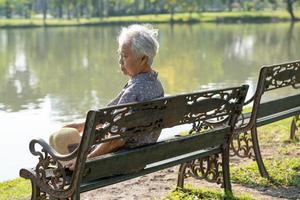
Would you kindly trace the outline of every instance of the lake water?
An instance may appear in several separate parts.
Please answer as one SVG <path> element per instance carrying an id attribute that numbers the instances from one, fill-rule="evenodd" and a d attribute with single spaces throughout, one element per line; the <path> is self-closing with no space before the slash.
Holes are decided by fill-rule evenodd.
<path id="1" fill-rule="evenodd" d="M 29 142 L 32 138 L 42 138 L 46 140 L 52 132 L 67 123 L 82 120 L 89 109 L 103 107 L 119 92 L 128 79 L 119 72 L 116 51 L 117 47 L 116 38 L 121 26 L 105 26 L 101 27 L 76 27 L 21 29 L 0 29 L 0 133 L 2 138 L 0 142 L 0 158 L 1 162 L 0 181 L 11 179 L 17 177 L 21 167 L 32 167 L 37 159 L 30 154 L 28 146 Z M 207 89 L 239 85 L 245 83 L 250 85 L 249 97 L 254 92 L 258 74 L 261 65 L 300 59 L 300 24 L 292 25 L 288 24 L 252 24 L 244 25 L 240 24 L 228 25 L 213 24 L 181 25 L 156 25 L 160 32 L 159 38 L 160 52 L 155 60 L 154 67 L 159 72 L 159 76 L 164 86 L 167 95 L 170 95 Z"/>

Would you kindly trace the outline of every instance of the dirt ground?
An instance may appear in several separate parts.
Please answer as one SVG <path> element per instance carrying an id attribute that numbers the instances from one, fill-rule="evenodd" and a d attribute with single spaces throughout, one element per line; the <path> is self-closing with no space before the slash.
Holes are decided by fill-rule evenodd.
<path id="1" fill-rule="evenodd" d="M 130 180 L 81 194 L 81 199 L 94 200 L 117 200 L 121 199 L 128 200 L 144 200 L 153 199 L 157 200 L 165 197 L 176 188 L 177 178 L 178 166 L 170 168 Z M 286 142 L 288 134 L 282 131 L 281 136 L 278 131 L 273 131 L 269 132 L 266 128 L 266 132 L 261 132 L 261 135 L 268 135 L 267 140 L 262 138 L 261 151 L 264 159 L 278 159 L 284 157 L 294 158 L 300 156 L 300 142 L 292 143 Z M 254 199 L 261 200 L 280 200 L 285 199 L 300 200 L 300 188 L 295 186 L 291 187 L 277 186 L 278 187 L 246 186 L 232 183 L 232 187 L 234 195 L 247 194 Z M 218 184 L 209 183 L 206 181 L 201 181 L 191 178 L 185 180 L 185 184 L 190 184 L 195 188 L 200 187 L 219 188 L 221 192 L 223 190 Z M 250 160 L 252 159 L 232 157 L 230 162 L 236 165 L 252 161 Z M 282 153 L 283 148 L 291 149 L 288 152 Z M 279 139 L 282 135 L 285 139 Z"/>
<path id="2" fill-rule="evenodd" d="M 89 192 L 81 194 L 81 199 L 94 200 L 117 200 L 121 199 L 128 200 L 134 200 L 161 199 L 173 190 L 175 189 L 177 182 L 177 178 L 178 166 L 170 168 L 130 180 L 110 186 L 102 188 Z M 259 200 L 268 200 L 287 199 L 300 200 L 300 188 L 292 187 L 279 187 L 275 188 L 269 187 L 248 187 L 237 184 L 232 184 L 233 192 L 236 195 L 246 193 L 253 198 Z M 192 187 L 207 187 L 220 188 L 220 186 L 216 184 L 209 183 L 205 181 L 201 181 L 191 178 L 186 179 L 185 183 L 194 185 Z M 267 145 L 263 148 L 263 156 L 268 157 L 274 155 L 274 145 Z M 232 159 L 234 163 L 246 162 L 250 159 Z M 296 156 L 300 156 L 300 152 L 294 152 L 294 154 L 288 155 L 292 157 Z"/>
<path id="3" fill-rule="evenodd" d="M 127 181 L 103 188 L 98 189 L 90 192 L 83 193 L 81 196 L 82 199 L 94 200 L 117 200 L 121 199 L 128 200 L 161 199 L 173 190 L 175 189 L 177 178 L 177 174 L 178 166 L 174 167 L 140 177 Z M 300 199 L 300 188 L 293 187 L 285 188 L 284 187 L 275 189 L 269 188 L 252 188 L 243 186 L 236 184 L 232 184 L 234 194 L 240 194 L 245 193 L 249 194 L 252 198 L 257 199 L 263 200 L 292 199 Z M 190 178 L 186 182 L 191 184 L 195 187 L 200 186 L 220 188 L 218 185 L 205 182 L 207 181 L 200 181 Z"/>

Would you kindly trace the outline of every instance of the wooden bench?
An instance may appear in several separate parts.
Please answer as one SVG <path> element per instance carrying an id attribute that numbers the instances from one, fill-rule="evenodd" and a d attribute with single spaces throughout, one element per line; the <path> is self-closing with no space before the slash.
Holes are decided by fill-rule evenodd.
<path id="1" fill-rule="evenodd" d="M 62 199 L 71 197 L 71 199 L 80 199 L 80 193 L 116 183 L 137 177 L 176 165 L 181 164 L 178 182 L 178 187 L 183 187 L 185 177 L 192 176 L 223 184 L 225 191 L 231 192 L 231 187 L 229 173 L 229 144 L 237 118 L 240 114 L 248 88 L 245 84 L 245 86 L 201 92 L 161 98 L 147 102 L 127 104 L 89 111 L 86 118 L 86 122 L 80 145 L 74 152 L 68 155 L 60 155 L 41 139 L 35 139 L 30 142 L 30 150 L 33 155 L 37 156 L 39 160 L 35 167 L 31 169 L 20 169 L 20 176 L 31 180 L 32 188 L 32 199 L 40 199 L 47 198 Z M 87 160 L 88 153 L 94 144 L 98 144 L 120 138 L 128 138 L 134 135 L 146 133 L 189 123 L 191 127 L 189 134 L 148 145 L 131 149 L 126 149 Z M 63 167 L 62 162 L 77 158 L 74 172 L 70 173 Z M 95 128 L 99 124 L 103 124 L 102 128 Z M 113 137 L 107 137 L 108 133 L 113 134 Z"/>
<path id="2" fill-rule="evenodd" d="M 265 66 L 261 68 L 255 94 L 245 103 L 245 107 L 252 104 L 252 111 L 247 113 L 243 113 L 239 120 L 239 128 L 236 129 L 234 139 L 231 144 L 231 155 L 234 156 L 254 158 L 258 165 L 261 176 L 271 179 L 264 165 L 260 150 L 257 133 L 257 127 L 259 127 L 280 120 L 290 117 L 293 117 L 290 136 L 291 140 L 296 138 L 295 133 L 299 126 L 300 102 L 300 61 L 295 61 L 293 62 Z M 295 94 L 278 98 L 277 99 L 265 102 L 261 102 L 261 99 L 264 94 L 270 91 L 278 90 L 286 87 L 295 88 Z"/>

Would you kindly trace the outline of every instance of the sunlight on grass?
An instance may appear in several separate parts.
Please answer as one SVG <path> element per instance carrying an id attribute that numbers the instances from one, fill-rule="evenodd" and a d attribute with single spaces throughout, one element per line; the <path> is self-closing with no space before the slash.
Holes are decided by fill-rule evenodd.
<path id="1" fill-rule="evenodd" d="M 257 165 L 254 161 L 249 164 L 236 166 L 231 166 L 231 178 L 232 182 L 237 183 L 244 185 L 257 186 L 293 186 L 300 187 L 300 158 L 283 158 L 285 159 L 268 161 L 264 162 L 268 171 L 270 176 L 271 176 L 273 181 L 271 182 L 266 179 L 261 177 L 259 173 Z"/>
<path id="2" fill-rule="evenodd" d="M 231 200 L 252 200 L 252 199 L 249 195 L 245 194 L 237 196 L 225 195 L 224 194 L 223 192 L 220 192 L 220 190 L 214 189 L 203 188 L 195 189 L 190 186 L 186 188 L 188 189 L 179 189 L 174 191 L 164 198 L 162 199 L 165 200 L 186 200 L 205 199 L 215 200 L 226 199 L 224 198 Z"/>
<path id="3" fill-rule="evenodd" d="M 292 118 L 286 118 L 288 119 L 281 120 L 258 128 L 258 133 L 260 145 L 263 151 L 266 147 L 264 146 L 271 146 L 268 148 L 272 148 L 273 156 L 264 162 L 269 173 L 273 180 L 273 183 L 264 178 L 260 176 L 256 162 L 253 161 L 249 163 L 241 165 L 231 167 L 231 181 L 245 185 L 258 186 L 293 186 L 300 187 L 300 157 L 294 157 L 295 153 L 297 156 L 300 151 L 300 142 L 289 140 L 290 129 L 290 125 Z M 287 157 L 290 155 L 290 158 Z"/>
<path id="4" fill-rule="evenodd" d="M 295 157 L 294 154 L 299 155 L 300 149 L 300 142 L 289 140 L 290 123 L 292 118 L 288 118 L 259 128 L 258 133 L 260 139 L 260 143 L 263 149 L 264 145 L 271 145 L 274 152 L 274 156 L 272 156 L 271 160 L 265 160 L 265 164 L 268 171 L 274 182 L 272 182 L 260 176 L 256 162 L 253 161 L 246 164 L 239 164 L 230 168 L 231 174 L 231 179 L 232 183 L 237 183 L 248 186 L 276 187 L 279 186 L 287 187 L 291 186 L 300 187 L 300 157 Z M 21 200 L 30 198 L 31 190 L 30 182 L 24 179 L 18 178 L 13 180 L 0 183 L 0 200 L 10 200 L 14 199 Z M 202 189 L 196 189 L 189 187 L 185 190 L 178 190 L 174 191 L 164 198 L 164 200 L 179 200 L 184 199 L 188 200 L 201 199 L 224 199 L 224 194 L 222 190 Z M 243 199 L 247 200 L 252 198 L 247 195 L 243 195 L 236 197 L 227 197 L 230 199 Z M 188 134 L 188 132 L 184 132 L 180 134 Z M 288 158 L 289 154 L 291 158 Z"/>
<path id="5" fill-rule="evenodd" d="M 264 144 L 267 143 L 271 143 L 278 142 L 282 144 L 286 144 L 292 142 L 289 138 L 290 134 L 290 126 L 292 119 L 291 117 L 289 118 L 272 123 L 258 128 L 258 134 L 260 143 Z"/>
<path id="6" fill-rule="evenodd" d="M 31 189 L 30 181 L 26 180 L 22 178 L 18 178 L 13 180 L 7 181 L 0 183 L 0 199 L 3 200 L 17 200 L 30 199 Z"/>

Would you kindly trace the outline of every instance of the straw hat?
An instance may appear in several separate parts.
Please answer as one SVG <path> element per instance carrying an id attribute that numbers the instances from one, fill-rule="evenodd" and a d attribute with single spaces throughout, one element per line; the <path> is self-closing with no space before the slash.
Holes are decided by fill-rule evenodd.
<path id="1" fill-rule="evenodd" d="M 62 128 L 58 131 L 53 133 L 49 138 L 49 143 L 58 153 L 63 154 L 69 154 L 72 150 L 76 149 L 73 147 L 76 147 L 80 142 L 80 136 L 78 130 L 74 128 L 65 127 L 63 128 Z"/>

